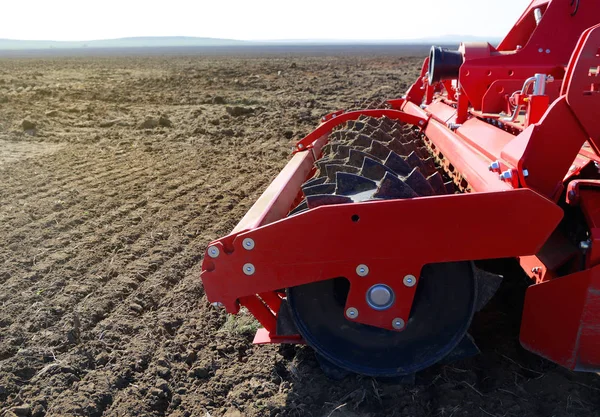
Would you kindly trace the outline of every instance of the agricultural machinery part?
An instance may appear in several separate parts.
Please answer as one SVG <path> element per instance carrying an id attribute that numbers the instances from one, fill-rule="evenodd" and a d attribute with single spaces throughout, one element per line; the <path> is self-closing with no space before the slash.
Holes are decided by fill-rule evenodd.
<path id="1" fill-rule="evenodd" d="M 324 116 L 319 126 L 296 144 L 291 160 L 229 235 L 209 243 L 201 274 L 208 301 L 234 314 L 243 306 L 262 324 L 254 343 L 305 343 L 313 347 L 325 372 L 334 378 L 353 373 L 375 376 L 411 378 L 417 372 L 436 363 L 461 359 L 479 351 L 468 331 L 474 315 L 488 303 L 503 279 L 484 268 L 485 260 L 516 257 L 532 281 L 525 294 L 520 339 L 526 349 L 572 370 L 600 371 L 600 171 L 600 2 L 588 0 L 534 0 L 497 48 L 485 43 L 462 43 L 456 51 L 433 46 L 416 81 L 402 98 L 372 103 L 362 110 L 338 111 Z"/>

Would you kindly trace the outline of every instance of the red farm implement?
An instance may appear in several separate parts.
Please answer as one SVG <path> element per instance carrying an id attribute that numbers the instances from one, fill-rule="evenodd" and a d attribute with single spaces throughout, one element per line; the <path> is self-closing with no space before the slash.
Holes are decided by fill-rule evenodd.
<path id="1" fill-rule="evenodd" d="M 534 0 L 497 48 L 485 43 L 462 43 L 457 52 L 433 46 L 419 77 L 403 98 L 385 101 L 362 111 L 339 111 L 325 116 L 317 128 L 297 144 L 293 157 L 232 232 L 210 244 L 203 262 L 202 279 L 208 300 L 234 314 L 243 306 L 265 327 L 257 332 L 255 343 L 307 343 L 315 350 L 324 370 L 334 376 L 349 372 L 375 376 L 406 376 L 446 359 L 460 358 L 478 351 L 468 331 L 473 315 L 488 302 L 503 278 L 483 269 L 481 261 L 502 258 L 517 258 L 533 284 L 526 291 L 520 337 L 523 347 L 572 370 L 589 371 L 600 370 L 600 37 L 600 2 L 589 0 Z"/>

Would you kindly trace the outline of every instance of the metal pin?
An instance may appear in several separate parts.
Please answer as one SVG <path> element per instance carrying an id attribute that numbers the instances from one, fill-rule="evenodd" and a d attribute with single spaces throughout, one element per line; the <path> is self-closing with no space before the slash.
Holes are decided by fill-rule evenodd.
<path id="1" fill-rule="evenodd" d="M 212 258 L 216 258 L 219 256 L 220 252 L 217 246 L 210 246 L 208 249 L 208 255 Z"/>

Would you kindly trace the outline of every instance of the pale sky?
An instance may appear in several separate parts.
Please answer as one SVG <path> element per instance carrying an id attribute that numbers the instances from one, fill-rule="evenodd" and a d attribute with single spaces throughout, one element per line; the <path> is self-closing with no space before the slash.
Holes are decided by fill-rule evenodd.
<path id="1" fill-rule="evenodd" d="M 410 39 L 450 34 L 501 37 L 507 32 L 529 4 L 530 0 L 505 0 L 501 1 L 479 0 L 347 0 L 343 1 L 321 0 L 242 0 L 160 0 L 5 0 L 1 6 L 0 38 L 35 40 L 90 40 L 140 36 L 190 36 L 252 40 L 291 39 Z"/>

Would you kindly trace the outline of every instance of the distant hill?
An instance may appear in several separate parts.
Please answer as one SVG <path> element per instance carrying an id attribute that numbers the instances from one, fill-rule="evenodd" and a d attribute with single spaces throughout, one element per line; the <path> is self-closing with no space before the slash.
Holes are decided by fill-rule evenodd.
<path id="1" fill-rule="evenodd" d="M 325 39 L 319 40 L 281 40 L 247 41 L 214 38 L 174 36 L 170 37 L 135 37 L 101 40 L 79 41 L 20 40 L 0 39 L 0 51 L 53 50 L 51 49 L 66 50 L 83 49 L 87 48 L 94 49 L 143 48 L 180 47 L 193 47 L 254 46 L 283 45 L 353 45 L 357 44 L 368 45 L 372 44 L 385 45 L 402 45 L 441 44 L 446 45 L 457 44 L 463 41 L 473 42 L 478 41 L 488 41 L 494 45 L 499 43 L 499 39 L 480 37 L 453 35 L 439 37 L 403 40 L 329 40 Z"/>
<path id="2" fill-rule="evenodd" d="M 192 37 L 136 37 L 102 40 L 80 41 L 60 41 L 38 40 L 22 40 L 0 39 L 0 50 L 30 50 L 53 49 L 105 48 L 132 48 L 149 47 L 153 48 L 160 47 L 188 47 L 227 46 L 240 46 L 245 44 L 244 41 L 225 39 Z"/>

